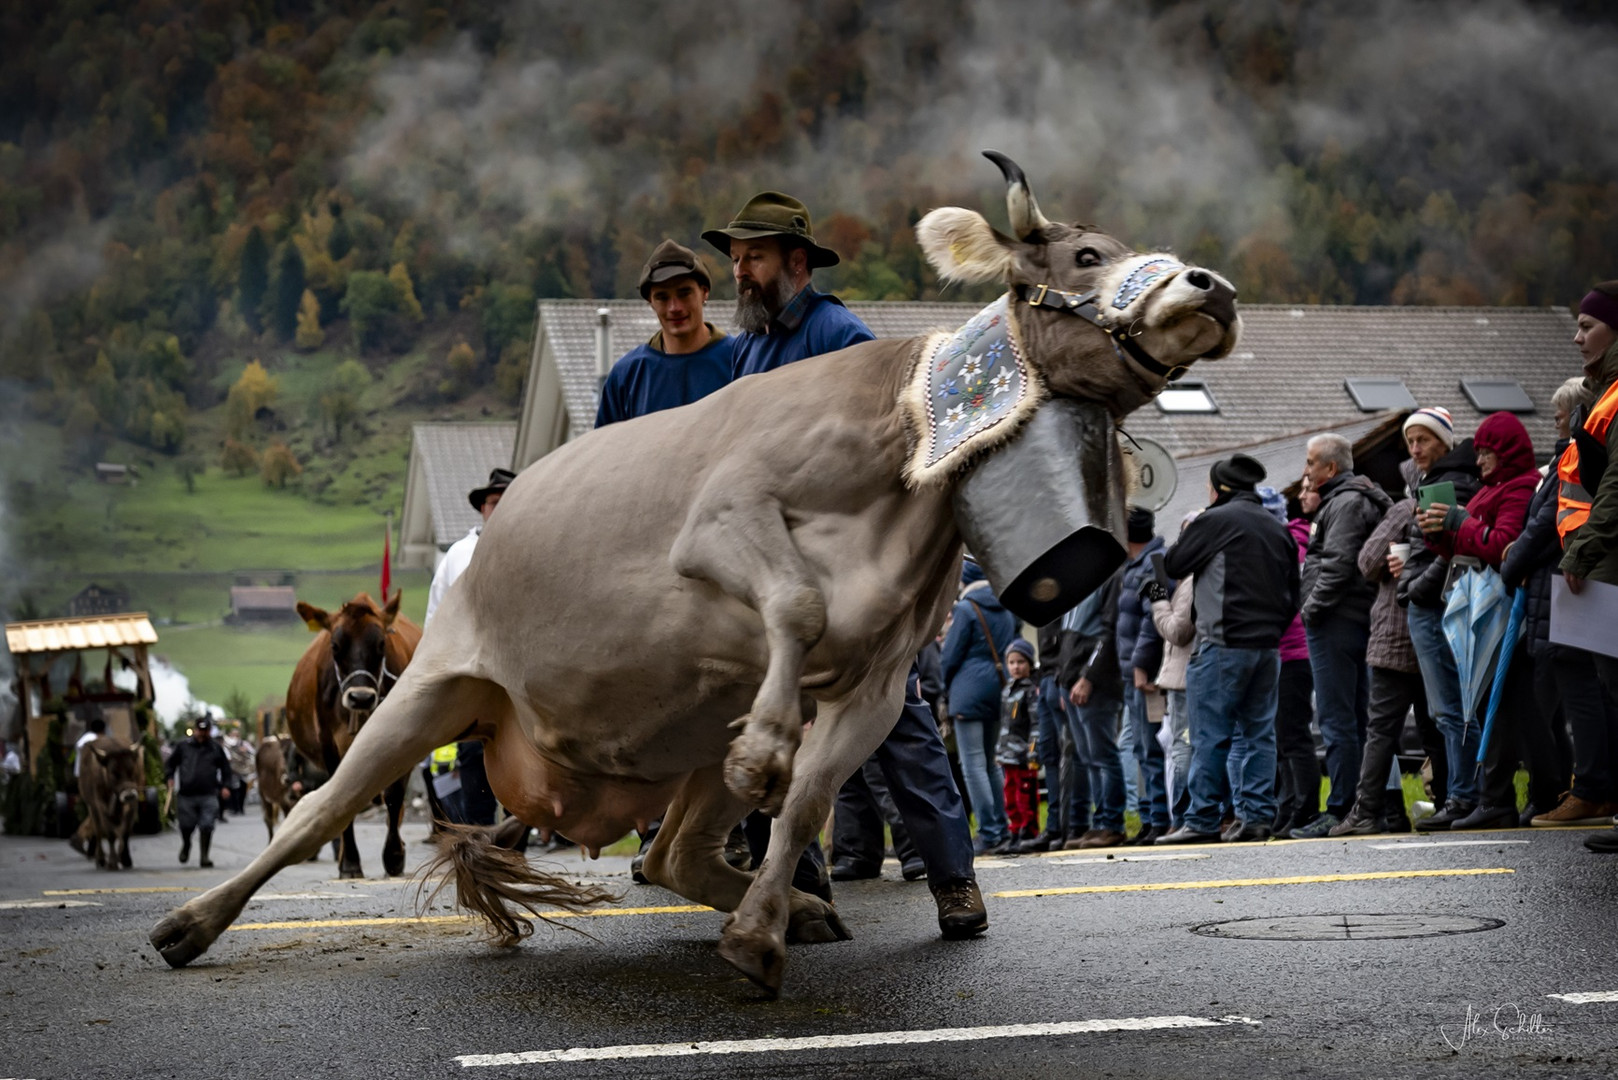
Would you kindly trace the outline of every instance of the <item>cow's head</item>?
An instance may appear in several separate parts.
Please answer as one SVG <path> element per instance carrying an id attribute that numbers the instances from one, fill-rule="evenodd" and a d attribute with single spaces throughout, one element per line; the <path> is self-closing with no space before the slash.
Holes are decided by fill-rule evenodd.
<path id="1" fill-rule="evenodd" d="M 1139 253 L 1089 225 L 1053 223 L 1044 217 L 1019 166 L 1003 155 L 985 152 L 1005 174 L 1012 237 L 997 232 L 981 214 L 954 206 L 932 210 L 917 225 L 917 237 L 932 266 L 946 279 L 968 282 L 1004 281 L 1014 293 L 1017 324 L 1027 356 L 1055 395 L 1102 402 L 1119 417 L 1146 402 L 1195 360 L 1220 358 L 1233 351 L 1240 329 L 1235 287 L 1215 272 L 1185 265 L 1168 253 Z"/>
<path id="2" fill-rule="evenodd" d="M 313 632 L 328 631 L 330 636 L 331 669 L 322 676 L 328 675 L 335 681 L 338 704 L 355 716 L 364 717 L 376 708 L 388 688 L 398 675 L 386 663 L 386 644 L 399 609 L 402 592 L 396 591 L 391 600 L 381 609 L 365 592 L 344 603 L 337 613 L 330 613 L 302 602 L 297 603 L 298 614 Z"/>
<path id="3" fill-rule="evenodd" d="M 104 778 L 103 795 L 109 811 L 117 819 L 127 816 L 133 820 L 144 786 L 144 747 L 133 748 L 117 739 L 103 737 L 88 745 Z"/>

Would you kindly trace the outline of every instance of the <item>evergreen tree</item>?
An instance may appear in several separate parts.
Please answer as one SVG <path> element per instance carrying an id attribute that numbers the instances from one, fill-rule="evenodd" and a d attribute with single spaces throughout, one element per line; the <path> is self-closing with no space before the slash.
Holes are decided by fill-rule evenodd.
<path id="1" fill-rule="evenodd" d="M 354 245 L 352 233 L 342 214 L 342 207 L 334 202 L 330 208 L 335 220 L 327 241 L 327 252 L 333 260 L 339 261 L 349 254 Z"/>
<path id="2" fill-rule="evenodd" d="M 284 246 L 277 265 L 275 283 L 269 310 L 270 324 L 278 340 L 284 342 L 291 341 L 296 334 L 300 305 L 307 283 L 304 262 L 296 244 L 288 241 Z"/>
<path id="3" fill-rule="evenodd" d="M 259 312 L 268 288 L 269 276 L 269 250 L 261 230 L 255 225 L 249 232 L 242 249 L 240 271 L 238 282 L 239 309 L 241 316 L 253 333 L 262 333 L 263 327 Z"/>

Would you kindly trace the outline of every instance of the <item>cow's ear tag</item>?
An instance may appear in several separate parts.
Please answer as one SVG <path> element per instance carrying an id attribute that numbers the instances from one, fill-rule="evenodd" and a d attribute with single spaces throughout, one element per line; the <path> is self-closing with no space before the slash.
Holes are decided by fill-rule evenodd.
<path id="1" fill-rule="evenodd" d="M 306 626 L 311 632 L 318 633 L 326 628 L 321 623 L 312 619 L 306 620 Z"/>

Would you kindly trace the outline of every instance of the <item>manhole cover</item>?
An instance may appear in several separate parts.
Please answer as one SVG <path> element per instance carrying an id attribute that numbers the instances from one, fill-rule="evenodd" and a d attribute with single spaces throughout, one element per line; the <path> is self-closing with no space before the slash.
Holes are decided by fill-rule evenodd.
<path id="1" fill-rule="evenodd" d="M 1450 914 L 1401 913 L 1397 914 L 1328 914 L 1251 918 L 1204 924 L 1193 928 L 1194 933 L 1215 938 L 1289 941 L 1372 940 L 1430 937 L 1495 930 L 1504 925 L 1502 920 Z"/>

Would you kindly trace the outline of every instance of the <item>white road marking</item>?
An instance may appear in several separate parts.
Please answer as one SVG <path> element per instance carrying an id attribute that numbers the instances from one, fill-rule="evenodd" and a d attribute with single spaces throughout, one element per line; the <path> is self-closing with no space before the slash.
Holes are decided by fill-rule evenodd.
<path id="1" fill-rule="evenodd" d="M 1161 1016 L 1153 1017 L 904 1031 L 875 1032 L 802 1037 L 628 1045 L 458 1056 L 454 1059 L 465 1068 L 475 1067 L 687 1056 L 784 1052 L 914 1044 L 974 1041 L 999 1038 L 1054 1037 L 1095 1033 L 1219 1027 L 1240 1024 L 1258 1027 L 1261 1021 L 1241 1016 L 1216 1017 Z"/>
<path id="2" fill-rule="evenodd" d="M 0 910 L 46 908 L 74 908 L 92 906 L 103 906 L 97 902 L 73 900 L 25 900 L 21 901 L 8 901 L 0 902 Z"/>
<path id="3" fill-rule="evenodd" d="M 1110 857 L 1084 857 L 1062 858 L 1050 860 L 1055 865 L 1068 866 L 1115 863 L 1178 860 L 1202 860 L 1210 858 L 1209 854 L 1185 853 L 1174 853 L 1172 854 L 1153 854 L 1121 855 Z"/>
<path id="4" fill-rule="evenodd" d="M 978 857 L 973 860 L 973 869 L 999 869 L 1008 867 L 1013 865 L 1013 860 L 989 857 Z"/>
<path id="5" fill-rule="evenodd" d="M 330 892 L 308 891 L 306 892 L 278 893 L 264 893 L 253 896 L 252 901 L 286 901 L 332 899 L 343 899 L 355 897 L 366 897 L 370 894 L 355 892 Z"/>
<path id="6" fill-rule="evenodd" d="M 1366 845 L 1372 850 L 1392 850 L 1459 846 L 1479 846 L 1526 845 L 1529 840 L 1439 840 L 1435 841 L 1422 841 L 1383 843 Z"/>
<path id="7" fill-rule="evenodd" d="M 1548 998 L 1559 1000 L 1572 1004 L 1580 1004 L 1618 1001 L 1618 991 L 1603 991 L 1599 992 L 1579 992 L 1563 994 L 1547 994 Z"/>

